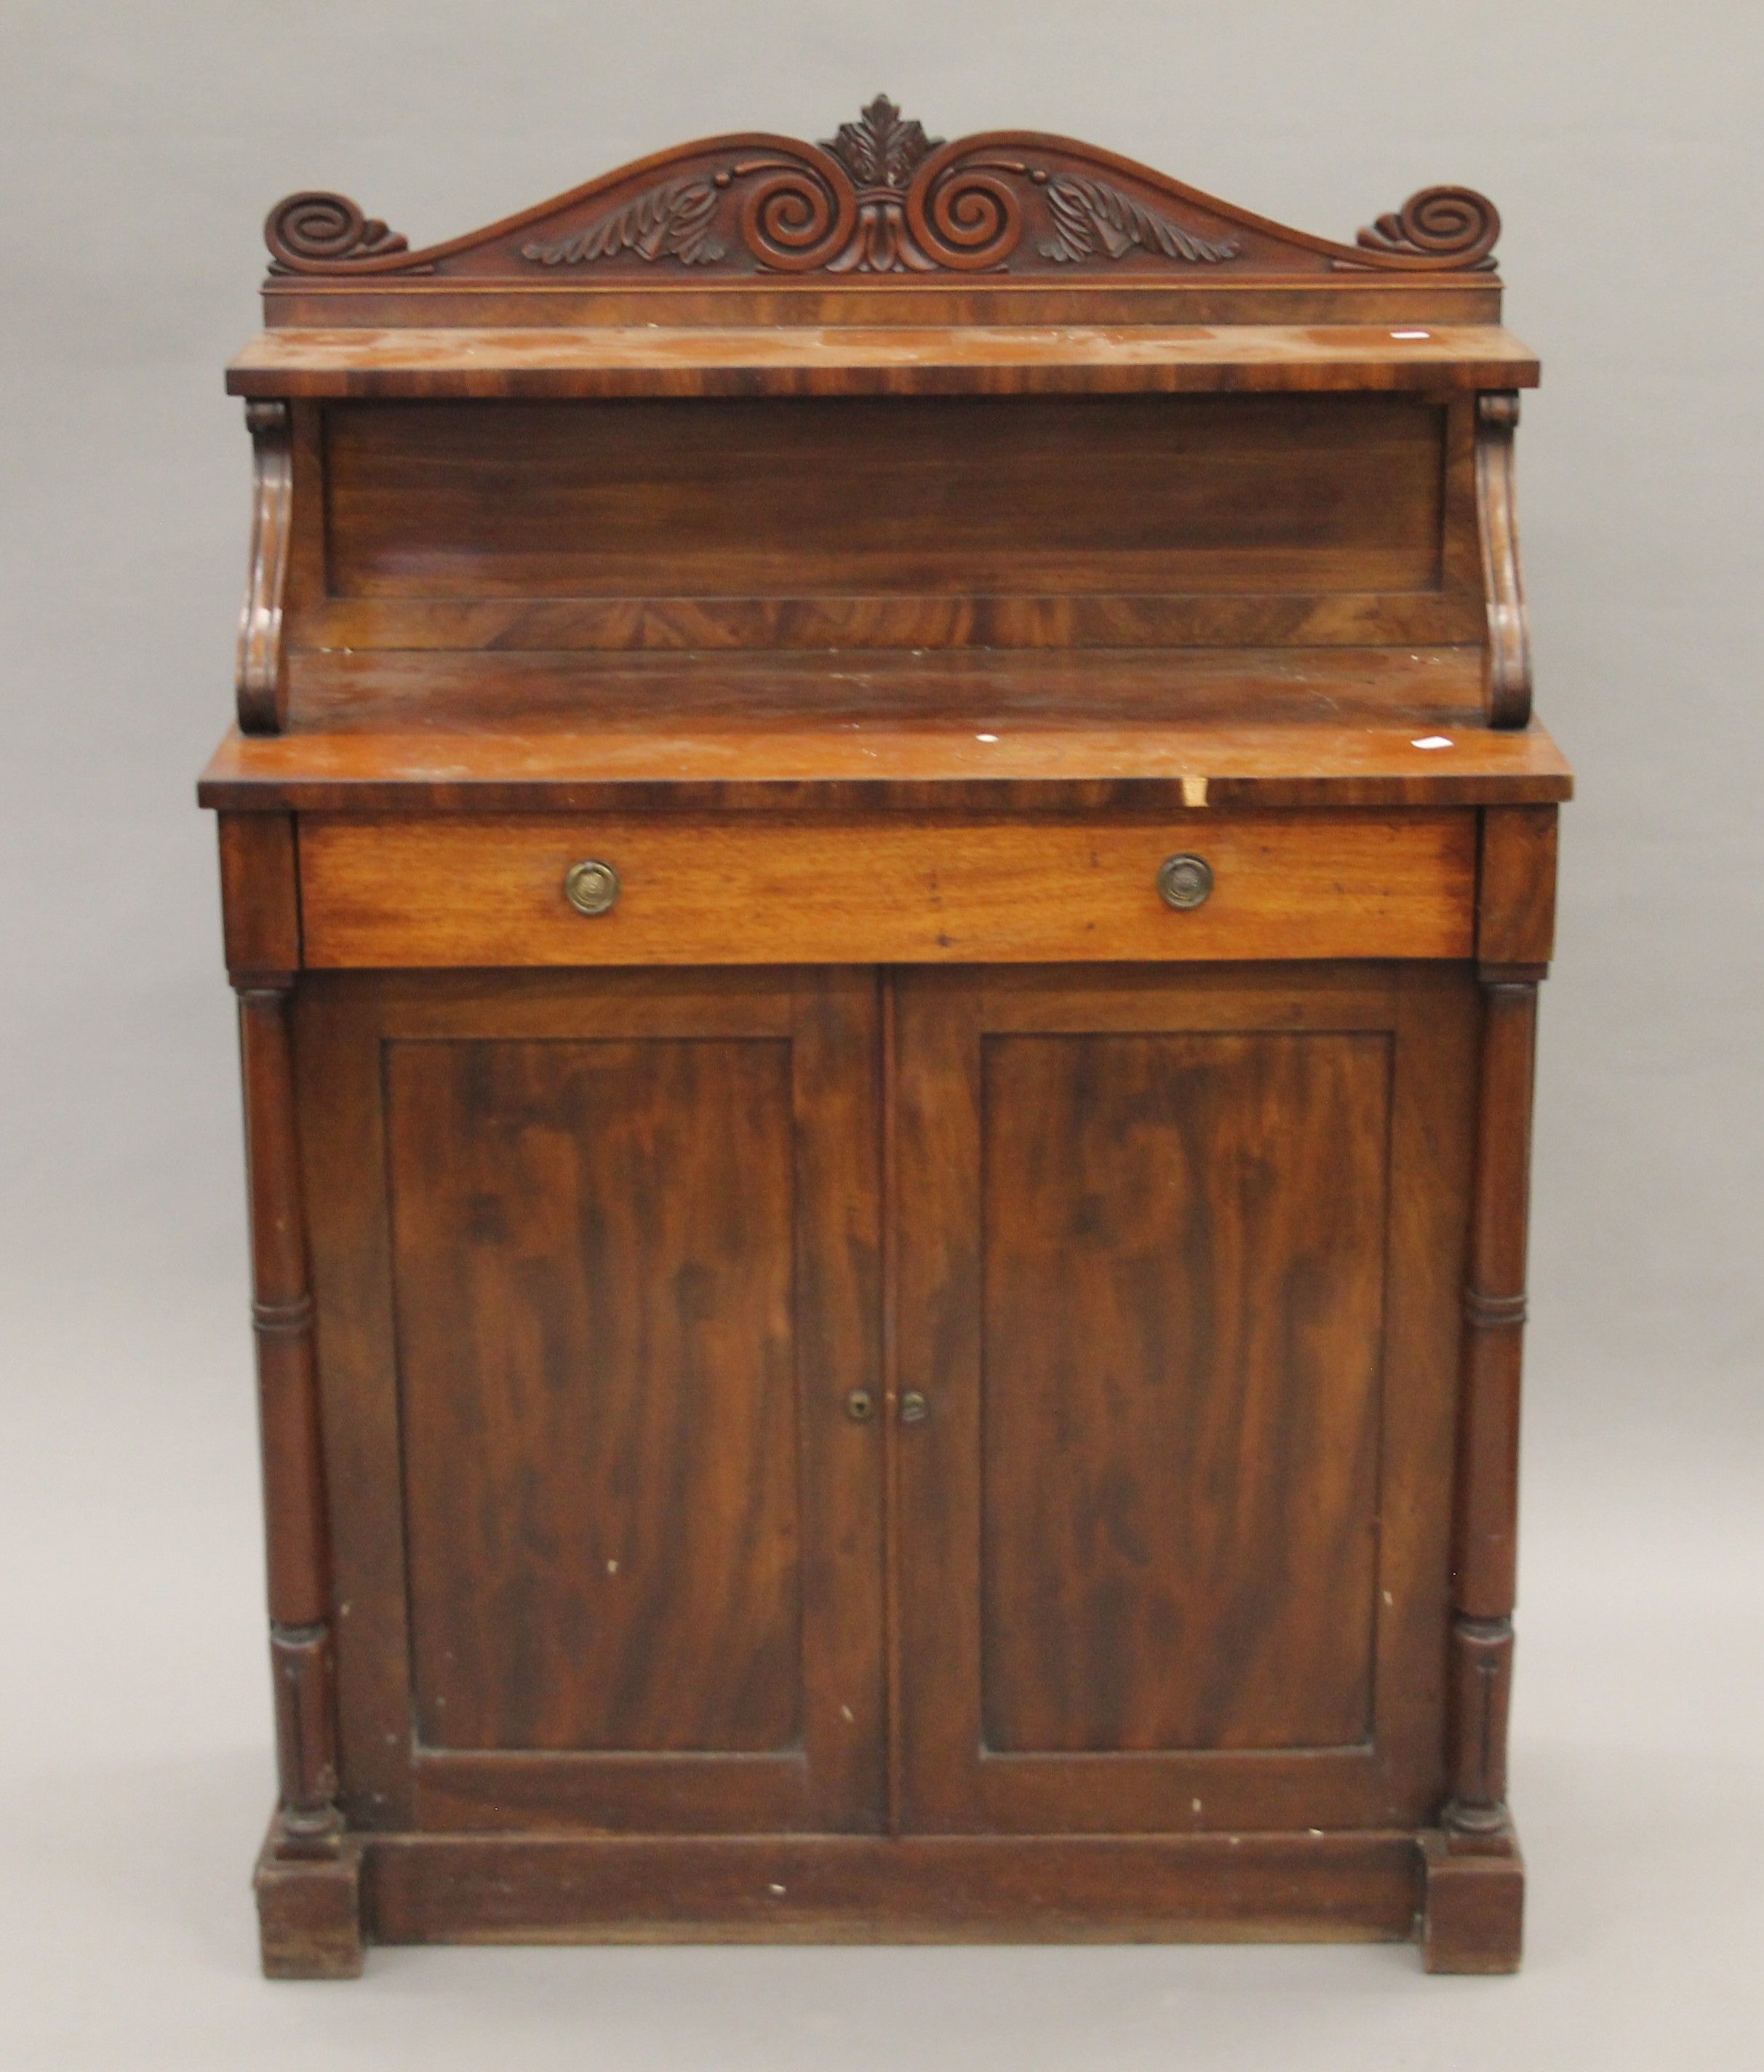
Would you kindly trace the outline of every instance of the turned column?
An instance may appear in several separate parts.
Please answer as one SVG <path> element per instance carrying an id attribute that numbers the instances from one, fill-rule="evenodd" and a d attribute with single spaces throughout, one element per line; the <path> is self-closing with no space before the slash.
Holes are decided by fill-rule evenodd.
<path id="1" fill-rule="evenodd" d="M 1528 1233 L 1528 1187 L 1537 992 L 1536 976 L 1484 972 L 1476 1174 L 1467 1284 L 1454 1553 L 1451 1696 L 1450 1795 L 1442 1820 L 1448 1832 L 1468 1842 L 1502 1846 L 1507 1834 L 1506 1737 L 1514 1641 L 1519 1400 Z"/>
<path id="2" fill-rule="evenodd" d="M 329 1548 L 306 1228 L 296 1137 L 289 1017 L 293 975 L 284 972 L 234 973 L 238 993 L 252 1241 L 253 1299 L 266 1532 L 269 1605 L 283 1846 L 287 1853 L 327 1853 L 339 1835 Z"/>
<path id="3" fill-rule="evenodd" d="M 1514 1647 L 1521 1357 L 1525 1316 L 1530 1160 L 1538 990 L 1552 949 L 1556 825 L 1554 808 L 1497 808 L 1484 813 L 1478 894 L 1478 956 L 1483 1009 L 1478 1071 L 1476 1156 L 1466 1289 L 1453 1560 L 1449 1794 L 1441 1823 L 1454 1849 L 1504 1852 L 1514 1848 L 1507 1805 L 1507 1733 Z"/>
<path id="4" fill-rule="evenodd" d="M 238 996 L 251 1240 L 253 1297 L 265 1498 L 268 1593 L 281 1808 L 275 1843 L 278 1853 L 297 1856 L 332 1854 L 339 1836 L 329 1541 L 306 1228 L 297 1133 L 290 1014 L 300 953 L 293 828 L 285 815 L 234 814 L 222 816 L 221 862 L 228 972 Z"/>

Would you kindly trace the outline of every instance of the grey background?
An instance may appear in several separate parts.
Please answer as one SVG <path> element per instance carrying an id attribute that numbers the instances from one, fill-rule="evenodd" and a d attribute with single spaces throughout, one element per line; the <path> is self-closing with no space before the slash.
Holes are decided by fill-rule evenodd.
<path id="1" fill-rule="evenodd" d="M 7 4 L 1 15 L 5 442 L 0 1230 L 0 2058 L 17 2068 L 315 2066 L 1755 2066 L 1764 1815 L 1760 1759 L 1759 1296 L 1760 820 L 1760 27 L 1750 6 L 1285 0 L 999 6 L 393 0 Z M 263 211 L 296 187 L 339 187 L 421 243 L 463 231 L 662 145 L 730 127 L 822 136 L 882 88 L 938 134 L 1039 125 L 1104 143 L 1277 218 L 1339 236 L 1435 180 L 1482 187 L 1503 208 L 1510 319 L 1547 364 L 1520 439 L 1522 511 L 1544 713 L 1579 765 L 1582 797 L 1566 814 L 1560 960 L 1545 996 L 1514 1796 L 1533 1873 L 1530 1965 L 1515 1982 L 1423 1981 L 1409 1950 L 384 1951 L 355 1987 L 267 1988 L 257 1980 L 245 1875 L 271 1797 L 232 1032 L 219 958 L 211 827 L 193 807 L 192 777 L 224 723 L 248 518 L 246 442 L 220 370 L 253 327 Z"/>

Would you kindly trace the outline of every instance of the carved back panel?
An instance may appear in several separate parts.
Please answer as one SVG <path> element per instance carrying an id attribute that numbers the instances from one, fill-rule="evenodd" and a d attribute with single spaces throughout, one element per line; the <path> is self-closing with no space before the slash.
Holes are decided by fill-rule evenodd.
<path id="1" fill-rule="evenodd" d="M 1343 245 L 1268 221 L 1109 151 L 1037 131 L 997 131 L 944 143 L 882 96 L 818 145 L 763 133 L 738 133 L 685 145 L 638 162 L 478 232 L 417 250 L 342 195 L 310 191 L 287 197 L 269 216 L 266 306 L 271 324 L 530 323 L 643 321 L 642 306 L 659 305 L 662 321 L 875 322 L 1038 320 L 1077 315 L 1289 321 L 1412 314 L 1486 321 L 1499 313 L 1499 290 L 1490 273 L 1499 217 L 1486 199 L 1462 187 L 1427 189 Z"/>
<path id="2" fill-rule="evenodd" d="M 1279 225 L 1096 146 L 1031 131 L 998 131 L 944 143 L 881 96 L 822 143 L 737 133 L 661 152 L 475 232 L 419 250 L 340 195 L 298 193 L 269 214 L 269 335 L 250 370 L 261 495 L 240 664 L 241 723 L 253 731 L 280 727 L 303 658 L 380 652 L 1142 647 L 1482 647 L 1489 717 L 1520 724 L 1528 709 L 1528 662 L 1511 507 L 1511 397 L 1475 392 L 1535 378 L 1535 362 L 1500 331 L 1495 208 L 1466 188 L 1429 188 L 1345 245 Z"/>

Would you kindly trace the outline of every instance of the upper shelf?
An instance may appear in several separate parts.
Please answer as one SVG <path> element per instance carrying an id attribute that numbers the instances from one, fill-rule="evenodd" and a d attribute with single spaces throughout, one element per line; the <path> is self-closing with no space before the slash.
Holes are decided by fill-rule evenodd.
<path id="1" fill-rule="evenodd" d="M 1499 315 L 1500 287 L 1491 265 L 1500 220 L 1487 199 L 1462 187 L 1429 187 L 1342 244 L 1270 221 L 1116 154 L 1044 132 L 1000 130 L 941 143 L 882 96 L 820 145 L 762 132 L 726 134 L 658 153 L 467 236 L 417 249 L 340 195 L 302 191 L 277 205 L 265 228 L 273 265 L 263 292 L 271 327 L 523 328 L 546 326 L 876 324 L 1493 323 Z"/>
<path id="2" fill-rule="evenodd" d="M 920 395 L 1510 388 L 1536 384 L 1538 362 L 1528 347 L 1498 326 L 1408 326 L 753 327 L 286 329 L 264 332 L 231 365 L 228 389 L 247 397 L 564 397 L 861 394 Z"/>

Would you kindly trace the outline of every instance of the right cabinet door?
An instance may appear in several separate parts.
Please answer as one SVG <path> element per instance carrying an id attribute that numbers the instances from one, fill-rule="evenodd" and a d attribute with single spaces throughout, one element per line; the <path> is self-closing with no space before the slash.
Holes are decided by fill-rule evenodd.
<path id="1" fill-rule="evenodd" d="M 1473 1112 L 1476 993 L 1464 966 L 1389 965 L 914 970 L 897 989 L 894 1094 L 896 1483 L 900 1822 L 915 1832 L 1136 1832 L 1419 1825 L 1440 1799 L 1455 1397 Z"/>

